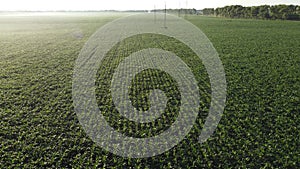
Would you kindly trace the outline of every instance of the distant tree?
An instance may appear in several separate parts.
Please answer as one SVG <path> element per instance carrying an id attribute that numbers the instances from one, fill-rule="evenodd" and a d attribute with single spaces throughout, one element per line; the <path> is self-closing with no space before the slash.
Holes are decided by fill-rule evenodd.
<path id="1" fill-rule="evenodd" d="M 189 9 L 189 14 L 193 14 L 191 15 L 197 14 L 197 11 L 194 7 L 193 9 Z"/>
<path id="2" fill-rule="evenodd" d="M 206 8 L 204 9 L 203 10 L 203 15 L 214 15 L 214 8 Z"/>
<path id="3" fill-rule="evenodd" d="M 270 6 L 268 5 L 261 5 L 263 6 L 259 6 L 258 14 L 258 18 L 263 19 L 269 19 L 270 17 Z"/>
<path id="4" fill-rule="evenodd" d="M 230 6 L 224 6 L 226 7 L 222 8 L 222 16 L 226 17 L 230 17 Z"/>
<path id="5" fill-rule="evenodd" d="M 299 8 L 299 6 L 289 5 L 288 8 L 286 19 L 289 20 L 299 20 L 300 18 L 300 16 L 297 12 L 297 8 Z"/>
<path id="6" fill-rule="evenodd" d="M 296 7 L 292 5 L 288 6 L 286 5 L 276 5 L 271 7 L 271 17 L 274 19 L 288 19 L 290 15 L 296 14 Z"/>
<path id="7" fill-rule="evenodd" d="M 275 19 L 294 20 L 300 20 L 300 10 L 299 6 L 291 5 L 277 5 L 273 6 L 265 5 L 260 6 L 244 7 L 240 5 L 230 5 L 232 6 L 227 6 L 220 8 L 216 8 L 213 13 L 217 16 L 227 17 L 234 18 L 246 18 L 267 19 Z M 202 11 L 206 15 L 212 15 L 212 13 L 213 9 L 209 8 L 207 8 Z"/>
<path id="8" fill-rule="evenodd" d="M 297 6 L 296 9 L 296 14 L 300 15 L 300 6 Z"/>
<path id="9" fill-rule="evenodd" d="M 239 18 L 243 17 L 244 13 L 243 15 L 244 11 L 244 7 L 240 5 L 237 5 L 233 6 L 233 18 Z"/>
<path id="10" fill-rule="evenodd" d="M 259 7 L 258 6 L 255 6 L 251 7 L 251 14 L 252 18 L 258 18 L 259 14 Z"/>
<path id="11" fill-rule="evenodd" d="M 215 11 L 215 15 L 217 16 L 221 16 L 221 11 L 222 13 L 221 9 L 223 8 L 216 8 Z"/>
<path id="12" fill-rule="evenodd" d="M 243 13 L 244 12 L 243 14 L 245 15 L 243 15 L 244 17 L 245 18 L 252 18 L 251 7 L 244 7 Z"/>

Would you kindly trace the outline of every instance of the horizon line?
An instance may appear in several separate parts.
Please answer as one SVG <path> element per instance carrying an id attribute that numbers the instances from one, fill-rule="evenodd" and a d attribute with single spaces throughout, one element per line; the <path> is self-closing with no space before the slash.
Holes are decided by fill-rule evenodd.
<path id="1" fill-rule="evenodd" d="M 68 9 L 66 10 L 0 10 L 0 12 L 136 12 L 140 11 L 140 12 L 144 11 L 144 12 L 156 10 L 165 10 L 163 9 L 128 9 L 124 10 L 110 9 L 103 9 L 95 10 L 91 9 L 79 10 L 74 10 Z M 169 10 L 188 9 L 197 9 L 195 10 L 211 9 L 222 8 L 228 6 L 233 6 L 238 5 L 240 4 L 236 4 L 234 5 L 228 5 L 220 7 L 212 8 L 214 7 L 208 7 L 200 9 L 194 8 L 166 8 Z M 288 5 L 300 6 L 300 5 L 296 4 L 277 4 L 273 5 L 265 4 L 264 5 L 260 5 L 246 6 L 241 5 L 239 6 L 248 7 L 254 7 L 267 5 L 271 6 L 284 5 L 290 6 Z"/>

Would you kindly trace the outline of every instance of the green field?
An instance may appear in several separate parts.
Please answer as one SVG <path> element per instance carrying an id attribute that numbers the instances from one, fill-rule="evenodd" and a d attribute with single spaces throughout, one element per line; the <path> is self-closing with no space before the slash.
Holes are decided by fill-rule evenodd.
<path id="1" fill-rule="evenodd" d="M 227 87 L 227 101 L 223 116 L 213 136 L 203 144 L 199 144 L 197 139 L 209 108 L 210 98 L 209 80 L 202 64 L 187 63 L 193 70 L 204 72 L 196 77 L 199 82 L 202 109 L 196 123 L 188 136 L 179 144 L 163 154 L 149 158 L 137 159 L 119 157 L 102 149 L 91 140 L 80 125 L 73 107 L 72 92 L 72 79 L 75 62 L 82 48 L 92 34 L 103 25 L 126 14 L 118 13 L 46 13 L 42 15 L 17 14 L 9 15 L 0 12 L 0 142 L 0 168 L 146 168 L 268 168 L 300 168 L 300 162 L 300 51 L 300 22 L 230 19 L 195 16 L 188 16 L 187 19 L 202 30 L 211 41 L 218 52 L 226 73 Z M 98 70 L 97 95 L 99 108 L 104 111 L 113 107 L 110 97 L 104 98 L 109 94 L 107 88 L 111 73 L 120 60 L 132 52 L 144 47 L 159 47 L 177 53 L 184 51 L 183 60 L 194 56 L 184 45 L 171 38 L 149 34 L 145 34 L 126 39 L 113 48 L 105 61 L 110 67 Z M 147 99 L 149 92 L 134 95 L 140 90 L 140 86 L 150 85 L 147 89 L 157 88 L 166 89 L 166 95 L 177 95 L 176 83 L 164 72 L 153 70 L 144 72 L 134 79 L 135 86 L 130 90 L 136 107 L 146 110 L 149 106 Z M 119 116 L 116 110 L 104 114 L 109 123 L 119 131 L 134 137 L 143 137 L 156 135 L 169 126 L 174 120 L 175 115 L 166 113 L 155 128 L 155 123 L 137 125 Z M 177 109 L 170 106 L 169 111 L 176 114 Z M 175 97 L 173 101 L 177 104 L 180 99 Z"/>

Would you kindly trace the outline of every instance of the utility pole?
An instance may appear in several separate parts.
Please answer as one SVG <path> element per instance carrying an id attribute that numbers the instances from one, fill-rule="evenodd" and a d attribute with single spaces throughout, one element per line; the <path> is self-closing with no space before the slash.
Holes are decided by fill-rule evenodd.
<path id="1" fill-rule="evenodd" d="M 188 0 L 186 0 L 186 4 L 185 15 L 185 19 L 187 17 L 188 7 Z"/>
<path id="2" fill-rule="evenodd" d="M 156 25 L 156 6 L 154 4 L 154 22 Z"/>
<path id="3" fill-rule="evenodd" d="M 167 18 L 166 14 L 167 16 L 166 11 L 167 13 L 166 4 L 166 0 L 165 2 L 165 9 L 164 13 L 165 11 L 164 20 L 164 28 L 167 28 L 166 23 L 166 16 Z"/>
<path id="4" fill-rule="evenodd" d="M 180 2 L 180 0 L 179 0 L 179 4 L 178 13 L 178 17 L 180 17 L 180 11 L 181 13 L 180 5 L 181 7 Z"/>

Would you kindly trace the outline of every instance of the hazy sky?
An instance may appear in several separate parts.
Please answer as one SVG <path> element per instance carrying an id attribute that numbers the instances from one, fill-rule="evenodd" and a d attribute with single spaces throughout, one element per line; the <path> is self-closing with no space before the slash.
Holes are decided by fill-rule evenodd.
<path id="1" fill-rule="evenodd" d="M 0 11 L 7 10 L 44 10 L 104 10 L 113 9 L 117 10 L 138 9 L 153 9 L 154 5 L 158 8 L 164 8 L 164 3 L 166 2 L 168 8 L 186 8 L 184 7 L 200 9 L 208 7 L 222 7 L 228 5 L 240 5 L 247 6 L 262 5 L 266 4 L 270 5 L 279 4 L 289 4 L 300 5 L 300 0 L 0 0 Z"/>

